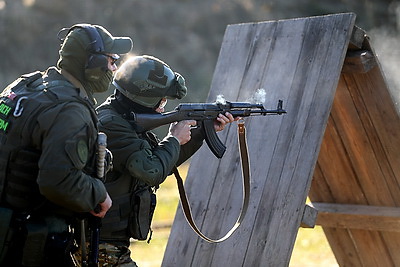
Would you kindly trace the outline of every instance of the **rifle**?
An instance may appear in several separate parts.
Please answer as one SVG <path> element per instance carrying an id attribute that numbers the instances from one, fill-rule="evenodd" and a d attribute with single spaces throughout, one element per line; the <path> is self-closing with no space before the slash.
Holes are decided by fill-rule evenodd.
<path id="1" fill-rule="evenodd" d="M 202 128 L 205 133 L 207 144 L 216 157 L 221 158 L 225 152 L 226 146 L 221 142 L 216 133 L 214 127 L 214 121 L 218 116 L 220 114 L 231 113 L 235 117 L 246 117 L 256 115 L 280 115 L 286 113 L 286 110 L 282 109 L 283 101 L 279 99 L 277 109 L 269 110 L 265 109 L 261 103 L 256 104 L 245 102 L 231 102 L 227 101 L 223 103 L 216 102 L 214 103 L 184 103 L 180 104 L 171 112 L 152 114 L 133 114 L 133 121 L 135 124 L 136 130 L 140 133 L 174 122 L 185 120 L 196 120 L 198 125 Z"/>

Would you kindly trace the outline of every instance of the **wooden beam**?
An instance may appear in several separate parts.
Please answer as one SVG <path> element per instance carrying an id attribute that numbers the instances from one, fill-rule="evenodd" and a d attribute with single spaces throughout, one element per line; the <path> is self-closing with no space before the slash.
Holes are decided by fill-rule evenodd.
<path id="1" fill-rule="evenodd" d="M 313 207 L 307 204 L 306 203 L 304 210 L 300 226 L 304 228 L 314 228 L 316 223 L 316 220 L 318 215 L 318 211 Z"/>
<path id="2" fill-rule="evenodd" d="M 371 51 L 363 50 L 348 50 L 346 56 L 342 70 L 343 73 L 365 73 L 371 70 L 377 64 L 374 56 Z"/>
<path id="3" fill-rule="evenodd" d="M 374 231 L 379 231 L 400 232 L 400 207 L 391 207 L 377 206 L 359 205 L 328 203 L 317 203 L 313 202 L 311 205 L 318 210 L 318 216 L 316 222 L 317 225 L 321 225 L 323 227 L 358 229 Z"/>
<path id="4" fill-rule="evenodd" d="M 364 43 L 365 38 L 367 38 L 366 32 L 362 29 L 359 27 L 355 25 L 353 28 L 349 44 L 349 49 L 354 50 L 358 50 L 362 48 Z"/>

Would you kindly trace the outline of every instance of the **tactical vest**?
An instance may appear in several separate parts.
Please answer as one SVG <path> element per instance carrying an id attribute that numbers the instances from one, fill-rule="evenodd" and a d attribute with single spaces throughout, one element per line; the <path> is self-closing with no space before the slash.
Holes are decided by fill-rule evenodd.
<path id="1" fill-rule="evenodd" d="M 156 204 L 156 196 L 155 194 L 156 188 L 150 186 L 131 177 L 129 172 L 121 173 L 115 170 L 106 174 L 106 181 L 105 186 L 113 201 L 113 205 L 102 220 L 102 226 L 100 234 L 101 241 L 129 240 L 130 237 L 139 240 L 151 239 L 151 223 Z M 147 132 L 138 136 L 148 141 L 152 147 L 158 146 L 159 139 L 151 132 Z M 107 109 L 98 115 L 100 121 L 107 117 L 113 117 L 113 120 L 126 120 L 121 117 L 117 116 L 111 110 Z M 131 127 L 136 128 L 131 121 Z"/>
<path id="2" fill-rule="evenodd" d="M 78 98 L 70 96 L 62 99 L 47 89 L 57 87 L 71 87 L 76 88 L 72 84 L 65 80 L 57 80 L 47 81 L 43 80 L 42 72 L 37 71 L 32 73 L 23 75 L 4 89 L 0 96 L 0 198 L 0 204 L 22 211 L 33 210 L 39 205 L 44 202 L 44 198 L 40 193 L 36 181 L 38 173 L 38 163 L 41 153 L 40 148 L 32 146 L 29 135 L 31 135 L 35 124 L 35 120 L 40 113 L 49 108 L 59 105 L 63 105 L 72 101 L 86 103 Z M 19 138 L 11 138 L 11 137 L 19 136 Z"/>

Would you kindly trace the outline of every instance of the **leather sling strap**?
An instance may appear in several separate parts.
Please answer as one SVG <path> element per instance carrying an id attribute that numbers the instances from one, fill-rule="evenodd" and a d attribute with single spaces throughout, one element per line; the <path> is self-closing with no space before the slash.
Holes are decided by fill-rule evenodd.
<path id="1" fill-rule="evenodd" d="M 244 122 L 239 120 L 238 127 L 238 137 L 240 153 L 241 160 L 242 166 L 243 190 L 243 195 L 242 206 L 240 214 L 236 222 L 229 232 L 225 233 L 227 234 L 221 238 L 217 239 L 212 239 L 206 236 L 199 230 L 194 221 L 191 210 L 186 193 L 184 187 L 183 181 L 176 166 L 173 168 L 173 172 L 176 178 L 182 207 L 186 219 L 194 231 L 203 239 L 211 243 L 216 243 L 221 242 L 229 238 L 233 233 L 239 226 L 243 220 L 248 208 L 250 192 L 250 177 L 249 160 L 246 139 Z"/>

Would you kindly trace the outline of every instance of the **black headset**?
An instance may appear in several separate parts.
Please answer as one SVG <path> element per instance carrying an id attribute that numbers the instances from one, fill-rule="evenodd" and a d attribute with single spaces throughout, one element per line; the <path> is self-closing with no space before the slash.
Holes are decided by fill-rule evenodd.
<path id="1" fill-rule="evenodd" d="M 100 35 L 96 27 L 89 24 L 76 24 L 69 29 L 67 34 L 76 28 L 82 28 L 86 32 L 89 37 L 90 41 L 90 47 L 88 47 L 88 57 L 85 66 L 85 79 L 89 81 L 96 81 L 100 80 L 100 78 L 104 76 L 108 69 L 108 56 L 104 54 L 104 45 L 103 40 Z"/>

